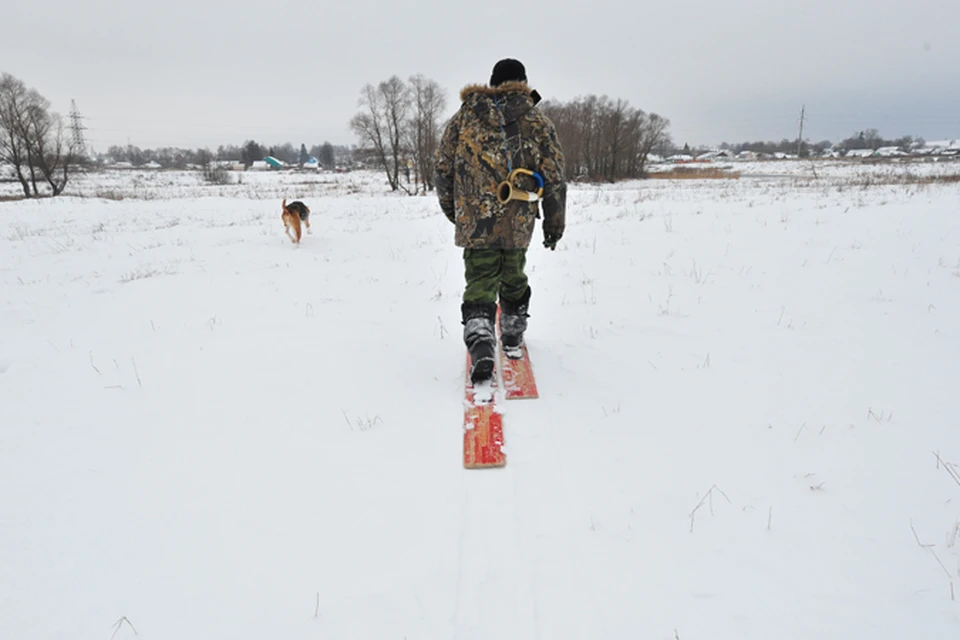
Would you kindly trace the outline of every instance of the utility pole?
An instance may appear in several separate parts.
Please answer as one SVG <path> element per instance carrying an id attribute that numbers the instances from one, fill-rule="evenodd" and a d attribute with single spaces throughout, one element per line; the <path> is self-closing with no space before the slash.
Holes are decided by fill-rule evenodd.
<path id="1" fill-rule="evenodd" d="M 805 105 L 803 105 L 801 111 L 799 122 L 799 131 L 797 145 L 797 154 L 799 159 L 801 154 L 803 135 L 803 129 L 805 117 Z"/>
<path id="2" fill-rule="evenodd" d="M 70 114 L 72 135 L 73 154 L 76 156 L 85 156 L 85 142 L 83 134 L 83 130 L 87 128 L 82 125 L 82 117 L 77 108 L 74 100 L 71 100 L 71 110 Z"/>

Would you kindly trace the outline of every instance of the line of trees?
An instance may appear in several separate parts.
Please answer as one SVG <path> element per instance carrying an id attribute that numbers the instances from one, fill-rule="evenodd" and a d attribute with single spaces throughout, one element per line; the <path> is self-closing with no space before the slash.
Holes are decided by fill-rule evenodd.
<path id="1" fill-rule="evenodd" d="M 668 130 L 669 120 L 655 113 L 648 113 L 633 107 L 626 100 L 590 95 L 577 98 L 569 102 L 545 101 L 541 106 L 542 111 L 554 122 L 565 157 L 565 169 L 568 180 L 584 179 L 612 181 L 645 177 L 647 160 L 651 153 L 673 147 Z"/>
<path id="2" fill-rule="evenodd" d="M 867 129 L 856 133 L 838 143 L 837 147 L 845 150 L 858 149 L 869 149 L 876 150 L 882 147 L 899 147 L 903 149 L 908 149 L 915 147 L 924 146 L 925 142 L 922 138 L 909 135 L 891 139 L 886 139 L 882 137 L 877 129 Z"/>
<path id="3" fill-rule="evenodd" d="M 433 189 L 434 155 L 441 133 L 441 115 L 447 102 L 436 82 L 417 74 L 405 82 L 396 75 L 376 85 L 368 84 L 363 87 L 358 103 L 361 109 L 350 121 L 350 127 L 360 140 L 359 153 L 384 170 L 392 190 L 404 190 L 411 194 Z M 648 156 L 656 150 L 663 151 L 672 147 L 667 118 L 632 107 L 626 100 L 591 95 L 568 102 L 548 101 L 541 104 L 541 109 L 555 124 L 565 156 L 567 179 L 585 178 L 611 181 L 645 177 Z M 401 180 L 401 174 L 411 167 L 413 171 L 413 189 L 408 188 Z"/>
<path id="4" fill-rule="evenodd" d="M 797 138 L 789 139 L 785 138 L 779 141 L 759 141 L 736 143 L 721 143 L 720 149 L 729 150 L 738 153 L 744 150 L 768 154 L 780 153 L 789 154 L 797 154 L 799 146 L 800 156 L 818 155 L 828 150 L 832 149 L 845 151 L 867 149 L 876 150 L 883 147 L 898 147 L 905 150 L 917 147 L 922 147 L 925 143 L 923 138 L 910 135 L 903 136 L 896 138 L 883 138 L 877 129 L 864 129 L 836 143 L 826 140 L 811 142 L 805 139 L 799 145 Z"/>
<path id="5" fill-rule="evenodd" d="M 98 161 L 127 162 L 137 167 L 154 162 L 165 168 L 183 169 L 192 165 L 204 165 L 214 160 L 221 161 L 230 161 L 250 167 L 254 161 L 261 160 L 268 155 L 290 164 L 302 164 L 308 157 L 316 157 L 322 167 L 332 169 L 339 165 L 349 165 L 352 161 L 353 149 L 327 142 L 307 148 L 303 143 L 299 150 L 291 143 L 269 146 L 260 144 L 253 140 L 247 140 L 241 145 L 220 145 L 215 152 L 207 148 L 189 149 L 166 147 L 155 149 L 142 149 L 135 145 L 111 145 L 104 154 L 98 154 Z"/>
<path id="6" fill-rule="evenodd" d="M 790 155 L 796 155 L 798 151 L 798 142 L 796 138 L 792 139 L 785 138 L 778 141 L 757 141 L 738 143 L 722 142 L 718 149 L 739 153 L 743 151 L 750 151 L 760 154 L 772 155 L 778 153 Z M 801 148 L 801 153 L 820 153 L 832 147 L 832 143 L 828 140 L 812 143 L 804 141 Z M 684 153 L 691 153 L 688 149 Z"/>
<path id="7" fill-rule="evenodd" d="M 42 184 L 48 185 L 54 196 L 59 195 L 67 184 L 69 166 L 75 155 L 72 138 L 64 132 L 63 120 L 59 114 L 50 111 L 50 102 L 34 89 L 27 87 L 22 81 L 7 73 L 0 74 L 0 163 L 11 164 L 16 178 L 21 184 L 25 197 L 40 197 Z"/>
<path id="8" fill-rule="evenodd" d="M 436 82 L 418 74 L 405 81 L 395 75 L 375 85 L 367 84 L 362 88 L 358 104 L 361 109 L 350 121 L 350 127 L 360 140 L 360 154 L 369 158 L 384 170 L 392 191 L 405 190 L 409 195 L 434 189 L 434 153 L 439 143 L 442 112 L 446 105 L 446 99 L 441 88 Z M 399 180 L 402 172 L 406 178 L 406 185 Z"/>

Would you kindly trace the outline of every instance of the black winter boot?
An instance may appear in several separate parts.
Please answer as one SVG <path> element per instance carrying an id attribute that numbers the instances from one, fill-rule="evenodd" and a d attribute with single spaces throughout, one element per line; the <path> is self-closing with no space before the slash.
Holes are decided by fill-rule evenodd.
<path id="1" fill-rule="evenodd" d="M 509 358 L 517 359 L 522 357 L 523 334 L 527 328 L 528 311 L 531 294 L 531 288 L 528 286 L 524 295 L 517 302 L 501 298 L 500 303 L 501 314 L 500 321 L 501 340 L 505 353 Z"/>
<path id="2" fill-rule="evenodd" d="M 496 351 L 496 332 L 495 328 L 496 310 L 496 303 L 463 303 L 461 307 L 464 330 L 463 338 L 471 358 L 471 380 L 474 385 L 491 380 L 494 372 Z"/>

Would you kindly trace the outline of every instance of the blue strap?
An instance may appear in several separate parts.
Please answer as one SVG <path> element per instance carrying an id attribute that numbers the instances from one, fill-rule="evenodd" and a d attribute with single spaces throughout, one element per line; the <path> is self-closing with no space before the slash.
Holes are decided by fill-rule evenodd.
<path id="1" fill-rule="evenodd" d="M 544 180 L 543 178 L 538 172 L 534 171 L 533 173 L 533 177 L 534 177 L 538 184 L 538 188 L 542 190 L 544 187 Z"/>

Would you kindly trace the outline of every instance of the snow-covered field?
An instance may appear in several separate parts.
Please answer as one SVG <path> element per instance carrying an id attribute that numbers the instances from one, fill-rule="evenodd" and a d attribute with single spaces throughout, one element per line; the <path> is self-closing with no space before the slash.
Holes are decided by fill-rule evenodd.
<path id="1" fill-rule="evenodd" d="M 533 244 L 528 261 L 533 290 L 528 340 L 541 398 L 505 405 L 506 468 L 462 469 L 461 258 L 434 198 L 390 195 L 377 174 L 243 174 L 243 184 L 210 188 L 196 174 L 129 172 L 77 176 L 65 198 L 0 203 L 0 637 L 5 640 L 506 639 L 766 640 L 960 638 L 960 185 L 885 182 L 848 169 L 785 163 L 739 180 L 665 180 L 570 187 L 567 234 L 555 253 Z M 295 248 L 282 233 L 280 198 L 303 198 L 313 210 L 313 233 Z M 915 175 L 946 175 L 960 166 L 912 165 Z"/>

